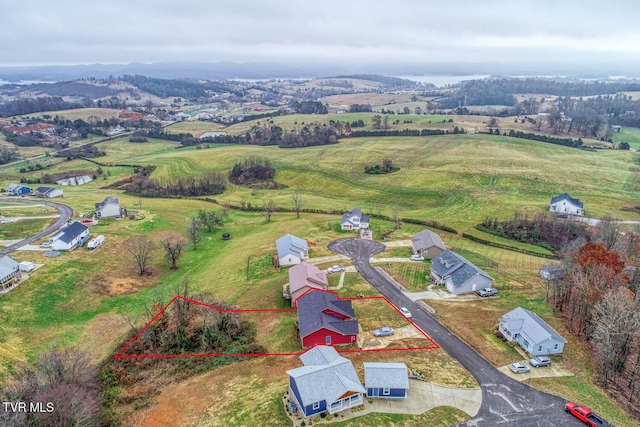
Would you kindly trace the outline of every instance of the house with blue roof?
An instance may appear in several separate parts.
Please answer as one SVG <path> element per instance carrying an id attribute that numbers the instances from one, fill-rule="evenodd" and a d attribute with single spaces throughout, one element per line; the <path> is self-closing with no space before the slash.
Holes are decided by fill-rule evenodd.
<path id="1" fill-rule="evenodd" d="M 405 363 L 392 363 L 364 362 L 365 387 L 367 397 L 394 398 L 406 398 L 409 387 L 408 371 Z"/>
<path id="2" fill-rule="evenodd" d="M 584 216 L 584 203 L 578 199 L 572 198 L 568 193 L 564 193 L 558 196 L 552 197 L 549 207 L 550 212 L 561 214 L 579 216 Z"/>
<path id="3" fill-rule="evenodd" d="M 517 308 L 507 313 L 500 319 L 499 330 L 509 341 L 515 340 L 525 351 L 534 356 L 554 354 L 559 354 L 563 352 L 564 345 L 567 341 L 559 333 L 533 312 L 518 306 Z"/>
<path id="4" fill-rule="evenodd" d="M 432 259 L 430 277 L 437 284 L 444 285 L 448 291 L 454 294 L 459 294 L 476 291 L 480 289 L 492 286 L 493 278 L 469 261 L 460 255 L 450 250 L 445 250 Z"/>
<path id="5" fill-rule="evenodd" d="M 350 360 L 340 356 L 334 348 L 329 346 L 317 346 L 300 355 L 300 358 L 304 366 L 287 371 L 289 378 L 289 398 L 306 418 L 325 411 L 331 414 L 362 405 L 365 390 Z"/>
<path id="6" fill-rule="evenodd" d="M 298 264 L 302 261 L 309 258 L 309 249 L 308 244 L 305 240 L 290 234 L 286 234 L 286 235 L 276 240 L 276 245 L 279 264 L 281 267 Z"/>

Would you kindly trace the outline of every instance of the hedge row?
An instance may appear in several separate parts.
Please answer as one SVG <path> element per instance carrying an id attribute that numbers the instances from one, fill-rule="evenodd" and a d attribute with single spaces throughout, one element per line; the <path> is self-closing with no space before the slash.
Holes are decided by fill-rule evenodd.
<path id="1" fill-rule="evenodd" d="M 470 240 L 490 246 L 496 247 L 517 252 L 523 253 L 529 255 L 551 259 L 559 259 L 557 255 L 543 254 L 531 251 L 524 249 L 511 246 L 489 241 L 472 235 L 464 232 L 461 236 Z"/>

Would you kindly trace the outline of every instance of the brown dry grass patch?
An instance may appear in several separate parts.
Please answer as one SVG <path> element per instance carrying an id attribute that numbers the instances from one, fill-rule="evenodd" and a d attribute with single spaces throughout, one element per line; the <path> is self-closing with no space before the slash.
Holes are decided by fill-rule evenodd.
<path id="1" fill-rule="evenodd" d="M 154 284 L 160 274 L 159 266 L 150 266 L 145 274 L 141 276 L 137 272 L 132 269 L 124 269 L 124 271 L 119 271 L 119 275 L 113 276 L 103 273 L 96 274 L 90 281 L 92 291 L 98 295 L 107 296 L 113 296 L 131 294 Z"/>

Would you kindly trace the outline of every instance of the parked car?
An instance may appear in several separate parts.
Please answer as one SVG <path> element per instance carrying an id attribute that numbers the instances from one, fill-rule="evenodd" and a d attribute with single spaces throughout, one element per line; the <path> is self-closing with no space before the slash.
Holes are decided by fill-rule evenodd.
<path id="1" fill-rule="evenodd" d="M 223 233 L 222 235 L 222 239 L 225 240 L 230 240 L 231 238 L 231 237 L 230 233 Z"/>
<path id="2" fill-rule="evenodd" d="M 423 257 L 419 255 L 411 255 L 410 260 L 411 261 L 423 261 L 425 260 L 424 257 Z"/>
<path id="3" fill-rule="evenodd" d="M 530 372 L 530 368 L 526 365 L 522 363 L 514 363 L 510 365 L 510 367 L 511 371 L 516 374 L 523 373 L 528 373 Z"/>
<path id="4" fill-rule="evenodd" d="M 537 356 L 529 360 L 530 365 L 537 368 L 537 367 L 541 367 L 550 366 L 551 364 L 551 360 L 549 357 L 545 356 Z"/>
<path id="5" fill-rule="evenodd" d="M 477 295 L 479 295 L 481 297 L 488 297 L 497 295 L 498 293 L 497 289 L 490 287 L 486 288 L 483 288 L 477 291 Z"/>
<path id="6" fill-rule="evenodd" d="M 374 336 L 378 337 L 385 336 L 389 336 L 394 334 L 394 329 L 391 327 L 383 327 L 374 331 Z"/>
<path id="7" fill-rule="evenodd" d="M 405 307 L 401 307 L 400 310 L 403 315 L 407 318 L 411 318 L 412 316 L 411 312 Z"/>
<path id="8" fill-rule="evenodd" d="M 327 272 L 330 273 L 344 272 L 345 271 L 345 267 L 343 266 L 335 265 L 329 268 L 328 268 Z"/>
<path id="9" fill-rule="evenodd" d="M 597 415 L 593 414 L 591 410 L 583 406 L 578 405 L 573 402 L 567 402 L 565 405 L 565 411 L 569 413 L 587 425 L 591 427 L 595 427 L 608 425 L 604 420 Z"/>

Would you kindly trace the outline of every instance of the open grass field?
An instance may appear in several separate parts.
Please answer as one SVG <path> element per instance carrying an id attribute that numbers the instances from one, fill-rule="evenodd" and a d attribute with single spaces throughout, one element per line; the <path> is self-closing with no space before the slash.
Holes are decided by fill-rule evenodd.
<path id="1" fill-rule="evenodd" d="M 322 102 L 337 106 L 341 105 L 364 104 L 369 104 L 373 106 L 384 106 L 393 103 L 401 103 L 410 102 L 412 95 L 410 94 L 397 94 L 371 93 L 356 93 L 352 94 L 344 94 L 327 96 L 321 99 Z M 424 109 L 424 101 L 422 106 Z"/>
<path id="2" fill-rule="evenodd" d="M 631 148 L 636 150 L 640 150 L 640 128 L 636 128 L 623 126 L 620 132 L 612 133 L 612 140 L 617 143 L 624 142 L 628 142 Z"/>
<path id="3" fill-rule="evenodd" d="M 100 118 L 100 120 L 109 119 L 118 116 L 122 111 L 117 109 L 97 108 L 82 108 L 78 109 L 64 110 L 39 113 L 34 113 L 18 117 L 22 118 L 31 117 L 33 118 L 46 116 L 55 117 L 56 115 L 64 119 L 74 121 L 72 120 L 80 119 L 87 121 L 90 116 L 95 116 Z"/>
<path id="4" fill-rule="evenodd" d="M 196 138 L 200 136 L 205 132 L 218 131 L 225 131 L 226 126 L 222 124 L 204 121 L 187 121 L 183 122 L 179 122 L 167 127 L 166 131 L 170 133 L 190 133 Z"/>
<path id="5" fill-rule="evenodd" d="M 637 153 L 610 150 L 591 152 L 499 136 L 475 135 L 447 135 L 438 137 L 345 139 L 336 145 L 295 149 L 271 147 L 215 145 L 208 149 L 175 149 L 176 143 L 156 140 L 135 145 L 122 138 L 100 145 L 108 153 L 100 162 L 159 166 L 153 176 L 178 178 L 214 171 L 228 173 L 236 160 L 253 154 L 269 158 L 277 169 L 275 180 L 289 186 L 281 190 L 257 190 L 231 185 L 223 195 L 212 196 L 222 203 L 261 205 L 268 196 L 281 206 L 291 207 L 291 191 L 302 190 L 307 200 L 305 208 L 347 210 L 357 206 L 370 213 L 389 215 L 397 208 L 401 217 L 437 221 L 465 232 L 488 216 L 507 219 L 517 210 L 532 212 L 545 209 L 551 196 L 566 192 L 584 201 L 588 217 L 598 217 L 607 214 L 626 219 L 640 219 L 639 215 L 619 210 L 623 207 L 638 204 L 640 193 Z M 276 239 L 288 232 L 313 241 L 312 256 L 330 255 L 326 245 L 336 238 L 354 235 L 337 231 L 339 216 L 304 212 L 299 220 L 294 214 L 277 212 L 268 224 L 263 214 L 229 210 L 222 227 L 204 235 L 196 250 L 188 246 L 177 271 L 170 271 L 159 249 L 152 254 L 151 275 L 140 277 L 124 247 L 125 239 L 142 233 L 157 242 L 166 232 L 185 233 L 189 217 L 201 209 L 221 210 L 221 206 L 200 200 L 143 199 L 100 188 L 130 175 L 131 167 L 111 166 L 111 175 L 79 187 L 65 187 L 64 203 L 73 207 L 76 215 L 87 210 L 107 196 L 118 196 L 123 207 L 138 210 L 142 220 L 102 220 L 90 232 L 107 236 L 105 244 L 94 253 L 82 248 L 52 259 L 25 252 L 13 253 L 18 261 L 27 260 L 45 264 L 30 279 L 0 298 L 0 382 L 20 360 L 32 361 L 44 350 L 74 345 L 86 348 L 98 362 L 109 355 L 130 329 L 125 318 L 140 327 L 147 320 L 144 309 L 156 300 L 170 301 L 180 280 L 188 276 L 194 295 L 205 292 L 243 309 L 286 307 L 281 288 L 287 281 L 287 269 L 275 269 L 268 263 Z M 500 315 L 519 304 L 550 316 L 536 278 L 540 267 L 549 260 L 503 249 L 485 246 L 454 234 L 441 232 L 444 242 L 495 277 L 502 298 L 475 302 L 470 305 L 434 305 L 440 318 L 494 363 L 509 361 L 514 353 L 490 334 Z M 274 362 L 250 361 L 204 374 L 208 381 L 188 380 L 163 391 L 157 399 L 159 411 L 169 410 L 184 390 L 210 397 L 198 412 L 203 418 L 188 421 L 195 425 L 281 424 L 279 400 L 286 387 L 285 370 L 298 365 L 295 359 Z M 629 425 L 619 409 L 604 398 L 585 376 L 539 385 L 544 389 L 556 387 L 568 397 L 580 386 L 591 399 L 582 401 L 623 425 Z M 384 308 L 371 308 L 360 313 L 365 331 L 386 322 L 395 327 L 402 318 Z M 264 324 L 265 337 L 272 333 L 274 348 L 290 348 L 291 318 Z M 340 296 L 372 295 L 376 292 L 355 273 L 347 273 Z M 365 175 L 363 166 L 389 157 L 402 169 L 390 175 Z M 420 290 L 420 263 L 407 263 L 406 272 L 394 264 L 393 274 Z M 56 162 L 45 173 L 97 169 L 97 165 L 83 160 Z M 0 187 L 27 177 L 39 177 L 40 171 L 24 175 L 9 167 L 0 178 Z M 424 227 L 407 224 L 391 234 L 391 240 L 407 240 Z M 393 227 L 393 223 L 372 219 L 374 238 Z M 391 247 L 388 254 L 406 256 L 408 249 Z M 231 232 L 232 240 L 221 241 L 222 232 Z M 413 418 L 406 418 L 398 425 L 411 425 Z M 583 354 L 565 356 L 579 361 Z M 228 399 L 215 397 L 228 390 Z M 479 316 L 465 316 L 468 309 Z"/>

